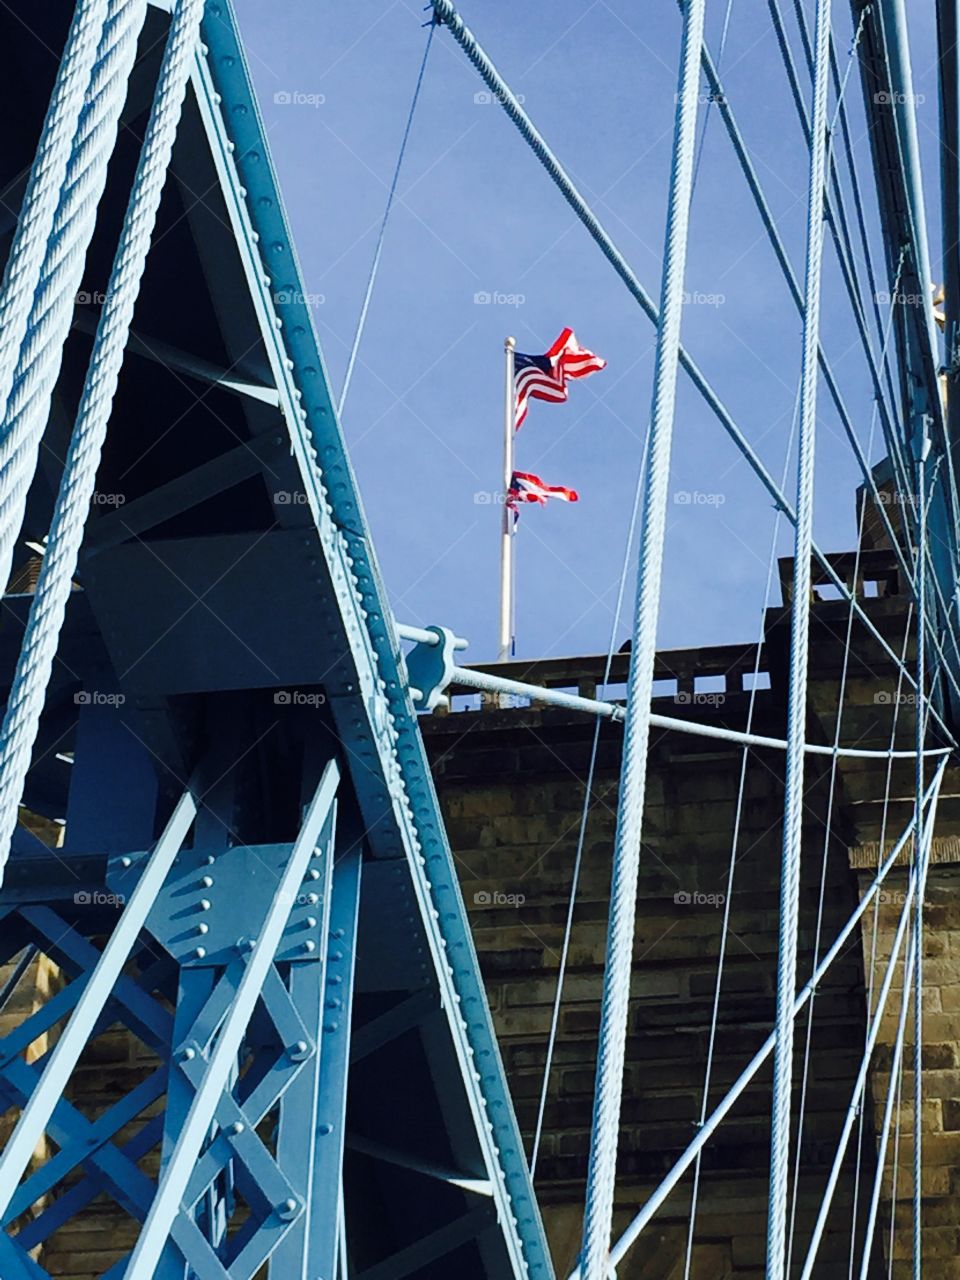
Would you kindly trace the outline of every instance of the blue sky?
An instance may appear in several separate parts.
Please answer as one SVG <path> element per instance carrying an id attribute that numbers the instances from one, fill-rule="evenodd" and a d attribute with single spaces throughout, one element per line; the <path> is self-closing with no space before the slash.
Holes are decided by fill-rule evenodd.
<path id="1" fill-rule="evenodd" d="M 514 333 L 520 350 L 543 352 L 566 323 L 609 363 L 607 370 L 572 388 L 568 405 L 534 404 L 517 441 L 517 466 L 580 491 L 581 503 L 526 511 L 518 533 L 518 655 L 528 657 L 603 651 L 607 648 L 650 400 L 655 332 L 499 107 L 476 97 L 485 88 L 447 32 L 435 37 L 343 424 L 392 601 L 401 621 L 445 623 L 471 639 L 468 659 L 490 658 L 496 647 L 499 509 L 477 498 L 497 489 L 501 462 L 503 337 Z M 235 1 L 335 395 L 339 392 L 426 35 L 420 5 L 403 0 L 356 0 L 351 4 Z M 460 10 L 654 298 L 658 297 L 681 18 L 673 0 L 580 0 L 463 0 Z M 715 108 L 711 108 L 695 191 L 683 339 L 774 476 L 796 484 L 788 454 L 799 369 L 800 324 Z M 674 647 L 753 640 L 758 634 L 775 519 L 771 501 L 681 374 L 659 644 Z M 708 40 L 795 271 L 803 275 L 806 153 L 764 0 L 732 0 L 726 43 L 718 54 L 728 0 L 708 4 Z M 815 536 L 826 551 L 853 546 L 856 467 L 832 405 L 821 397 Z M 865 451 L 872 431 L 871 388 L 832 248 L 827 245 L 823 340 Z M 910 11 L 935 276 L 938 272 L 935 45 L 932 12 Z M 845 93 L 866 204 L 875 204 L 856 66 Z M 848 6 L 836 4 L 833 27 L 843 68 L 853 35 Z M 784 3 L 806 94 L 810 91 L 791 4 Z M 633 566 L 617 642 L 628 634 Z M 783 527 L 777 549 L 789 553 L 793 534 Z M 878 267 L 883 263 L 871 215 L 872 247 Z M 883 455 L 877 428 L 871 458 Z"/>

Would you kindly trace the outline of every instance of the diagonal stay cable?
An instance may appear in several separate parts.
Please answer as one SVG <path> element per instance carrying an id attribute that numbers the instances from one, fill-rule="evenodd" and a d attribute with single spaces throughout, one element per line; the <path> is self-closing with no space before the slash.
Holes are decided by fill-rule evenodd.
<path id="1" fill-rule="evenodd" d="M 694 170 L 693 180 L 695 188 L 698 179 L 704 156 L 707 134 L 712 113 L 711 109 L 716 101 L 712 95 L 708 99 L 704 115 L 703 125 L 700 135 Z M 718 69 L 722 63 L 727 41 L 732 14 L 733 0 L 727 0 L 717 53 L 716 62 Z"/>
<path id="2" fill-rule="evenodd" d="M 872 353 L 861 301 L 862 290 L 856 272 L 843 193 L 831 148 L 829 161 L 833 196 L 828 192 L 826 198 L 827 217 L 851 306 L 870 369 L 876 395 L 883 395 L 878 372 L 872 360 Z M 799 77 L 778 0 L 768 0 L 768 7 L 802 133 L 809 146 L 810 122 L 800 86 Z M 898 482 L 904 490 L 909 488 L 909 470 L 903 455 L 903 439 L 893 432 L 886 412 L 883 421 L 885 439 L 898 474 Z M 842 119 L 847 119 L 842 99 L 839 104 Z M 803 22 L 800 29 L 807 45 L 806 26 Z M 812 77 L 812 57 L 808 55 L 807 62 Z M 865 254 L 869 252 L 869 241 L 864 241 Z M 875 308 L 879 326 L 879 311 Z"/>
<path id="3" fill-rule="evenodd" d="M 888 827 L 894 764 L 894 749 L 898 732 L 900 711 L 903 704 L 901 671 L 898 675 L 895 691 L 878 843 L 877 868 L 881 865 Z M 855 1154 L 855 1168 L 851 1215 L 848 1278 L 852 1280 L 856 1249 L 856 1228 L 864 1150 L 865 1111 L 861 1108 Z M 880 901 L 878 896 L 871 914 L 871 931 L 865 1005 L 868 1017 L 872 1012 L 879 937 Z M 907 609 L 902 646 L 903 657 L 906 661 L 912 630 L 913 604 Z"/>
<path id="4" fill-rule="evenodd" d="M 705 46 L 702 55 L 702 63 L 710 90 L 710 100 L 716 102 L 738 161 L 795 305 L 802 317 L 803 295 L 739 126 L 709 51 Z M 875 496 L 875 481 L 859 446 L 852 422 L 826 354 L 821 345 L 819 356 L 826 383 L 867 485 Z M 899 442 L 870 349 L 866 331 L 862 327 L 860 331 L 874 385 L 874 394 L 882 413 L 882 428 L 891 454 L 895 457 Z M 894 548 L 899 553 L 899 540 L 890 526 L 888 533 Z M 910 570 L 905 560 L 901 566 L 908 580 L 913 584 Z M 886 513 L 878 501 L 881 517 L 889 525 Z M 903 264 L 902 257 L 897 272 L 898 281 Z M 682 10 L 683 0 L 678 0 Z"/>
<path id="5" fill-rule="evenodd" d="M 708 49 L 704 46 L 701 62 L 711 91 L 710 100 L 718 104 L 727 132 L 771 244 L 798 311 L 803 314 L 802 293 L 728 99 Z M 891 522 L 871 468 L 858 438 L 822 344 L 819 349 L 820 368 L 857 462 L 898 561 L 906 583 L 916 592 L 913 573 Z M 888 451 L 896 469 L 899 491 L 907 495 L 911 486 L 902 473 L 902 446 L 892 422 L 858 300 L 861 289 L 854 270 L 844 275 L 874 386 L 874 397 Z M 799 90 L 795 68 L 780 19 L 777 32 L 805 136 L 809 141 L 809 123 Z M 862 13 L 842 80 L 834 60 L 832 68 L 838 96 L 834 118 L 847 119 L 843 99 L 866 12 Z M 901 249 L 890 295 L 891 316 L 898 300 L 906 250 Z M 946 622 L 956 642 L 956 634 L 936 576 L 932 580 Z M 949 663 L 942 662 L 941 669 L 960 695 L 960 684 Z M 865 229 L 861 227 L 870 281 L 875 280 Z M 883 339 L 880 362 L 890 380 L 887 338 Z M 837 243 L 841 264 L 854 261 L 847 233 L 845 255 Z M 932 619 L 928 625 L 931 640 L 943 658 L 943 652 Z M 909 521 L 902 521 L 906 548 L 912 550 Z M 776 25 L 781 13 L 773 0 L 771 9 Z M 880 324 L 879 302 L 874 288 L 874 309 Z M 836 199 L 842 204 L 842 190 L 835 179 Z M 853 164 L 847 137 L 848 165 Z M 828 147 L 828 157 L 832 164 L 832 145 Z M 859 202 L 859 185 L 855 186 Z M 683 0 L 678 0 L 682 12 Z"/>
<path id="6" fill-rule="evenodd" d="M 924 895 L 939 794 L 938 784 L 923 821 L 923 835 L 918 855 L 912 867 L 900 920 L 892 944 L 886 972 L 878 996 L 877 1008 L 871 1021 L 869 1034 L 828 1179 L 802 1271 L 800 1280 L 812 1280 L 818 1252 L 850 1138 L 866 1086 L 870 1063 L 882 1023 L 885 1007 L 896 971 L 901 947 L 905 939 L 912 905 Z M 904 973 L 904 988 L 910 985 L 914 960 L 913 948 L 907 946 Z M 910 836 L 914 836 L 914 825 L 911 819 Z"/>
<path id="7" fill-rule="evenodd" d="M 711 90 L 711 100 L 717 101 L 731 141 L 778 262 L 799 313 L 803 315 L 803 297 L 768 203 L 708 50 L 703 48 L 702 62 Z M 905 582 L 915 591 L 913 572 L 889 517 L 867 457 L 861 447 L 850 415 L 843 400 L 831 366 L 821 345 L 819 349 L 820 365 L 825 381 L 860 470 L 899 563 Z M 880 411 L 884 437 L 891 457 L 896 459 L 900 448 L 899 439 L 893 429 L 880 382 L 876 364 L 868 344 L 865 349 L 874 384 L 875 404 Z M 901 251 L 891 293 L 891 311 L 898 297 L 905 253 Z M 934 577 L 934 584 L 950 631 L 954 630 L 938 582 Z M 945 663 L 943 669 L 959 695 L 960 683 L 949 665 Z M 939 651 L 940 645 L 931 621 L 929 625 L 931 639 Z M 907 548 L 911 546 L 908 521 L 903 526 Z M 908 493 L 910 485 L 898 479 L 901 493 Z M 865 328 L 860 330 L 864 343 L 869 343 Z"/>
<path id="8" fill-rule="evenodd" d="M 911 993 L 909 978 L 905 977 L 903 988 L 897 1033 L 895 1038 L 886 1100 L 878 1138 L 875 1173 L 865 1230 L 859 1280 L 868 1280 L 871 1248 L 876 1228 L 881 1192 L 885 1174 L 886 1154 L 894 1106 L 897 1106 L 897 1125 L 895 1134 L 891 1202 L 896 1205 L 897 1168 L 899 1157 L 900 1118 L 899 1111 L 901 1097 L 905 1033 Z M 890 1256 L 891 1264 L 893 1259 L 893 1233 L 896 1223 L 896 1212 L 891 1214 L 891 1233 Z M 863 1119 L 861 1108 L 861 1132 Z M 853 1260 L 851 1254 L 851 1278 Z"/>
<path id="9" fill-rule="evenodd" d="M 338 404 L 338 415 L 342 417 L 345 403 L 356 364 L 382 254 L 387 227 L 397 190 L 403 162 L 424 78 L 437 21 L 434 16 L 430 21 L 426 43 L 417 78 L 380 227 L 362 304 L 359 315 Z"/>
<path id="10" fill-rule="evenodd" d="M 645 1228 L 661 1208 L 672 1192 L 773 1052 L 776 1036 L 772 1031 L 714 1109 L 708 1120 L 636 1214 L 619 1238 L 610 1253 L 610 1263 L 617 1267 Z M 843 952 L 863 917 L 875 902 L 890 872 L 913 837 L 913 817 L 898 838 L 857 905 L 807 983 L 796 995 L 795 1014 L 802 1012 L 814 989 Z M 943 756 L 924 796 L 925 806 L 929 808 L 932 798 L 938 794 L 948 760 Z M 579 1266 L 571 1270 L 568 1280 L 583 1280 Z"/>

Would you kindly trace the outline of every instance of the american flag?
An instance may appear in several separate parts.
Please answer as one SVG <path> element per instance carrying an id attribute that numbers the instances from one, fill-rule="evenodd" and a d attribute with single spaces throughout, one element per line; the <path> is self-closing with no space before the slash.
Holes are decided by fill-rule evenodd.
<path id="1" fill-rule="evenodd" d="M 534 474 L 514 471 L 506 499 L 506 506 L 514 512 L 515 516 L 519 516 L 518 507 L 520 503 L 534 503 L 545 506 L 549 498 L 555 498 L 565 502 L 574 503 L 580 499 L 577 491 L 561 486 L 548 485 Z"/>
<path id="2" fill-rule="evenodd" d="M 519 429 L 527 415 L 529 398 L 534 398 L 556 403 L 564 402 L 568 399 L 567 383 L 569 379 L 581 378 L 604 368 L 607 361 L 580 346 L 572 329 L 566 327 L 545 355 L 532 355 L 516 352 L 514 358 L 514 375 L 516 395 L 515 428 Z"/>

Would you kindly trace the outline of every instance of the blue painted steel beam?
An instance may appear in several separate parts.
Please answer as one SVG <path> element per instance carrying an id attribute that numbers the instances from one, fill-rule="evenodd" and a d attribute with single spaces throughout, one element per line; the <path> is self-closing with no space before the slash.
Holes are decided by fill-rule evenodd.
<path id="1" fill-rule="evenodd" d="M 296 511 L 279 512 L 279 522 L 319 566 L 302 585 L 323 616 L 312 655 L 316 683 L 325 687 L 368 833 L 367 851 L 380 866 L 395 863 L 413 907 L 420 956 L 397 968 L 397 975 L 433 983 L 429 999 L 450 1060 L 451 1124 L 468 1116 L 499 1223 L 483 1239 L 503 1241 L 504 1273 L 547 1280 L 552 1273 L 517 1127 L 506 1088 L 468 926 L 393 632 L 308 311 L 293 299 L 305 297 L 230 9 L 211 3 L 205 23 L 206 48 L 197 52 L 193 83 L 233 237 L 224 236 L 222 257 L 238 256 L 293 452 L 296 488 L 306 501 Z M 235 1100 L 210 1085 L 203 1051 L 189 1064 L 173 1067 L 166 1126 L 197 1129 L 196 1102 L 202 1094 L 210 1118 L 198 1141 L 213 1140 L 179 1196 L 170 1191 L 171 1173 L 184 1163 L 182 1139 L 169 1142 L 160 1190 L 149 1213 L 146 1235 L 167 1236 L 156 1224 L 164 1215 L 180 1255 L 203 1276 L 220 1275 L 281 1250 L 299 1215 L 246 1225 L 235 1247 L 220 1239 L 221 1261 L 210 1247 L 219 1240 L 221 1206 L 209 1189 L 228 1164 L 255 1193 L 262 1184 L 278 1187 L 277 1173 L 246 1140 L 224 1135 L 222 1119 Z M 151 821 L 159 798 L 155 785 L 135 788 L 135 800 L 119 829 L 104 831 L 110 781 L 93 742 L 72 770 L 70 840 L 89 851 L 104 835 L 118 854 L 148 843 L 126 838 L 129 829 Z M 160 721 L 168 722 L 160 754 L 166 769 L 176 772 L 196 749 L 189 733 L 233 734 L 236 725 L 206 723 L 212 685 L 200 679 L 172 715 L 162 691 L 124 692 L 151 725 L 150 746 L 157 747 Z M 214 1059 L 235 1016 L 176 944 L 172 952 L 185 966 L 177 1027 L 206 1030 Z M 162 1052 L 169 1052 L 171 1021 L 152 994 L 120 981 L 112 994 L 126 1024 Z M 254 1088 L 241 1110 L 264 1112 L 285 1089 L 300 1090 L 317 1065 L 271 1064 L 265 1049 L 242 1079 Z M 65 940 L 51 938 L 56 913 L 35 903 L 22 913 L 82 983 L 99 962 L 97 952 L 73 929 Z M 182 504 L 211 497 L 206 476 L 192 476 L 174 493 L 160 484 L 138 513 L 132 502 L 124 513 L 141 522 L 194 510 Z M 124 1152 L 98 1151 L 84 1166 L 139 1217 L 147 1213 L 146 1199 L 134 1206 L 123 1188 Z M 298 1004 L 275 999 L 277 971 L 271 956 L 250 997 L 259 1020 L 273 1007 L 285 1027 L 293 1025 Z M 339 1081 L 317 1079 L 317 1102 L 342 1107 L 349 1058 L 343 1053 Z M 97 565 L 109 558 L 106 550 L 82 566 L 86 601 L 107 635 L 110 629 L 95 606 Z M 57 1107 L 50 1128 L 83 1141 L 87 1130 Z M 282 1174 L 295 1186 L 309 1158 L 296 1157 Z M 14 1067 L 13 1092 L 17 1101 L 37 1075 L 18 1076 Z M 245 989 L 249 966 L 240 974 L 227 963 L 227 979 Z M 200 1221 L 212 1239 L 205 1240 L 189 1199 L 199 1189 Z M 298 1022 L 315 1042 L 304 1007 Z M 291 994 L 304 983 L 294 963 Z M 196 144 L 196 118 L 190 115 L 190 146 Z M 182 651 L 173 658 L 180 668 L 193 658 Z M 229 913 L 218 904 L 211 918 L 221 922 Z M 262 426 L 270 406 L 254 406 Z M 339 655 L 329 673 L 324 650 Z M 122 727 L 114 715 L 105 738 Z M 140 1266 L 135 1257 L 114 1272 Z M 118 883 L 114 861 L 107 882 Z"/>
<path id="2" fill-rule="evenodd" d="M 297 896 L 325 825 L 332 822 L 339 776 L 337 765 L 331 761 L 325 770 L 279 884 L 260 937 L 256 941 L 232 1003 L 206 1065 L 202 1083 L 196 1093 L 159 1184 L 156 1195 L 125 1271 L 127 1280 L 137 1280 L 152 1273 L 159 1260 L 167 1238 L 180 1211 L 181 1200 L 189 1182 L 191 1170 L 199 1154 L 236 1060 L 240 1044 L 279 944 L 290 909 Z M 192 1060 L 198 1050 L 192 1045 L 174 1046 L 178 1059 Z M 302 1212 L 303 1206 L 294 1204 L 286 1210 L 291 1218 Z"/>
<path id="3" fill-rule="evenodd" d="M 21 1114 L 0 1160 L 0 1215 L 6 1210 L 23 1173 L 43 1135 L 55 1105 L 62 1094 L 140 934 L 156 894 L 163 883 L 196 815 L 196 800 L 188 791 L 180 800 L 92 973 L 26 1107 Z"/>
<path id="4" fill-rule="evenodd" d="M 331 905 L 335 855 L 333 850 L 324 861 L 317 910 L 319 925 L 318 955 L 314 960 L 291 965 L 289 996 L 305 1020 L 305 1036 L 312 1033 L 315 1050 L 311 1060 L 285 1090 L 281 1099 L 277 1143 L 277 1159 L 293 1175 L 306 1212 L 298 1218 L 271 1256 L 270 1273 L 295 1280 L 313 1280 L 309 1267 L 308 1242 L 312 1217 L 317 1210 L 314 1193 L 317 1132 L 325 988 L 327 982 Z"/>
<path id="5" fill-rule="evenodd" d="M 407 860 L 444 1009 L 496 1200 L 513 1274 L 544 1280 L 554 1274 L 498 1049 L 460 889 L 415 714 L 408 695 L 394 623 L 366 527 L 353 472 L 346 453 L 304 288 L 257 112 L 234 17 L 227 2 L 208 5 L 202 32 L 210 55 L 198 69 L 205 94 L 219 94 L 234 148 L 221 157 L 229 190 L 247 192 L 235 213 L 251 232 L 240 245 L 265 245 L 265 266 L 275 294 L 270 301 L 283 336 L 283 353 L 294 394 L 288 421 L 359 678 L 357 688 L 347 691 L 338 722 L 349 750 L 357 750 L 361 763 L 355 774 L 363 807 L 366 769 L 382 774 L 389 782 L 399 849 Z M 354 744 L 352 724 L 358 717 L 369 726 L 361 742 Z M 374 854 L 382 834 L 382 823 L 370 831 Z M 217 131 L 226 131 L 222 116 L 209 108 Z"/>
<path id="6" fill-rule="evenodd" d="M 302 1260 L 302 1280 L 336 1275 L 343 1223 L 342 1180 L 354 981 L 356 958 L 358 909 L 361 885 L 362 843 L 341 841 L 333 876 L 328 953 L 323 996 L 324 1022 L 314 1127 L 314 1149 L 310 1183 L 309 1220 Z M 287 1273 L 279 1268 L 270 1280 L 286 1280 Z"/>

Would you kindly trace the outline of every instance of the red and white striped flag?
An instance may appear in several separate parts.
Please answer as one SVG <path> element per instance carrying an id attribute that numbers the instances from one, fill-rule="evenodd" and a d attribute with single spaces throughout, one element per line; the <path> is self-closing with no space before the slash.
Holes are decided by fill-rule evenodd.
<path id="1" fill-rule="evenodd" d="M 514 471 L 506 499 L 506 505 L 518 517 L 518 506 L 523 503 L 547 504 L 548 499 L 553 498 L 573 504 L 579 500 L 579 495 L 575 490 L 561 486 L 548 485 L 534 474 Z"/>
<path id="2" fill-rule="evenodd" d="M 587 376 L 604 368 L 607 362 L 602 358 L 580 346 L 572 329 L 564 329 L 550 349 L 542 357 L 516 352 L 514 358 L 514 377 L 516 396 L 514 426 L 518 430 L 526 417 L 529 399 L 533 398 L 555 403 L 565 402 L 568 398 L 567 381 Z"/>

